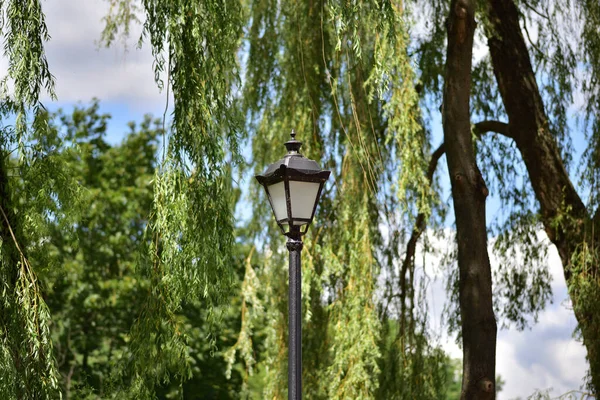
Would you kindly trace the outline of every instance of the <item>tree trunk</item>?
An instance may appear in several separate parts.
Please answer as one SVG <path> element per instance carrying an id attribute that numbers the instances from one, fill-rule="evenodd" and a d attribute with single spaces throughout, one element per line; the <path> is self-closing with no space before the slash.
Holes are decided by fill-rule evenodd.
<path id="1" fill-rule="evenodd" d="M 581 328 L 590 363 L 592 382 L 596 388 L 600 388 L 600 345 L 598 337 L 600 330 L 600 317 L 594 310 L 600 303 L 600 291 L 598 287 L 598 260 L 579 265 L 573 262 L 583 249 L 597 253 L 600 246 L 600 216 L 592 219 L 570 180 L 560 155 L 558 144 L 549 129 L 548 120 L 519 22 L 518 10 L 513 0 L 489 0 L 487 8 L 491 29 L 487 34 L 494 72 L 509 120 L 509 130 L 524 160 L 535 194 L 540 206 L 542 221 L 548 236 L 558 249 L 576 317 Z M 579 299 L 581 294 L 577 284 L 583 272 L 585 276 L 585 305 Z"/>
<path id="2" fill-rule="evenodd" d="M 491 271 L 487 250 L 487 241 L 485 203 L 488 191 L 476 163 L 473 147 L 470 119 L 470 90 L 473 40 L 475 25 L 473 0 L 452 0 L 448 22 L 448 39 L 443 106 L 443 119 L 444 137 L 453 198 L 456 223 L 458 248 L 459 286 L 463 349 L 463 377 L 461 399 L 475 399 L 482 400 L 495 398 L 495 375 L 496 321 L 493 313 Z"/>

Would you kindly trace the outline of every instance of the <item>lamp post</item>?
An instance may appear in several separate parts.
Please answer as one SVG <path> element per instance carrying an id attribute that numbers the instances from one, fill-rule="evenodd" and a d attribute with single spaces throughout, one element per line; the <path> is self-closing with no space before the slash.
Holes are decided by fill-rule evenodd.
<path id="1" fill-rule="evenodd" d="M 312 221 L 323 186 L 331 172 L 326 170 L 321 170 L 317 162 L 306 158 L 299 153 L 302 143 L 295 139 L 295 130 L 291 131 L 291 140 L 285 143 L 288 152 L 283 159 L 269 165 L 264 174 L 255 176 L 257 180 L 265 189 L 279 227 L 284 235 L 288 237 L 286 246 L 289 252 L 289 309 L 288 395 L 288 400 L 300 400 L 302 396 L 302 371 L 301 326 L 302 319 L 301 304 L 301 251 L 303 247 L 302 237 L 307 231 Z"/>

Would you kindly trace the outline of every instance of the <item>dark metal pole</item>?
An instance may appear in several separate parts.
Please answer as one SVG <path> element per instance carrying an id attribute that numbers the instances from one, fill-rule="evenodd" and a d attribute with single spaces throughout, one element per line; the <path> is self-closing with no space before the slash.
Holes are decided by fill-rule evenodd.
<path id="1" fill-rule="evenodd" d="M 288 235 L 287 248 L 289 251 L 289 346 L 288 365 L 288 400 L 301 400 L 302 396 L 302 363 L 301 334 L 302 329 L 301 325 L 302 321 L 301 302 L 301 253 L 303 246 L 298 226 L 292 226 Z"/>

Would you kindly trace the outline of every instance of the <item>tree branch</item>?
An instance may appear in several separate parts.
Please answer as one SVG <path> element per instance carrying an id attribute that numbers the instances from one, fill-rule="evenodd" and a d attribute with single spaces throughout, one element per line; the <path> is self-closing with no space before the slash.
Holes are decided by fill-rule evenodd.
<path id="1" fill-rule="evenodd" d="M 477 137 L 480 137 L 487 133 L 494 132 L 510 138 L 512 138 L 508 128 L 508 124 L 500 121 L 492 120 L 484 120 L 474 125 L 474 131 Z M 411 237 L 408 243 L 405 258 L 403 265 L 403 271 L 406 272 L 405 264 L 411 260 L 414 256 L 416 244 L 425 226 L 425 213 L 419 213 L 415 222 Z M 432 183 L 434 174 L 441 156 L 445 154 L 445 143 L 442 143 L 432 154 L 427 173 L 427 178 L 430 184 Z"/>
<path id="2" fill-rule="evenodd" d="M 479 137 L 487 133 L 494 132 L 510 138 L 515 139 L 509 130 L 509 124 L 504 122 L 493 120 L 485 120 L 479 122 L 474 125 L 474 131 L 478 138 Z"/>
<path id="3" fill-rule="evenodd" d="M 401 313 L 404 314 L 404 304 L 406 296 L 406 283 L 407 285 L 406 275 L 409 269 L 413 264 L 416 250 L 416 246 L 419 239 L 426 226 L 426 213 L 420 212 L 417 216 L 409 241 L 408 241 L 400 275 L 400 287 Z M 509 130 L 508 124 L 504 122 L 493 120 L 485 120 L 475 124 L 473 127 L 474 132 L 478 138 L 487 133 L 494 132 L 510 138 L 513 138 Z M 443 143 L 432 153 L 427 172 L 427 178 L 430 184 L 432 183 L 434 174 L 441 156 L 446 152 L 445 143 Z"/>
<path id="4" fill-rule="evenodd" d="M 593 239 L 596 240 L 599 244 L 600 242 L 600 206 L 598 206 L 596 210 L 592 219 L 592 229 L 594 229 L 595 238 Z"/>

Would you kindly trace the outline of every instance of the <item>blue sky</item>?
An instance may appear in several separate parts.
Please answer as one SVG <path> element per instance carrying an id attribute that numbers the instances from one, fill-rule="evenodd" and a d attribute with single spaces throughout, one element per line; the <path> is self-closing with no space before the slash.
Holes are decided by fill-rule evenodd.
<path id="1" fill-rule="evenodd" d="M 160 92 L 154 81 L 154 72 L 152 68 L 152 56 L 149 48 L 136 49 L 136 43 L 141 30 L 138 26 L 133 29 L 131 38 L 124 46 L 121 42 L 109 49 L 98 47 L 102 25 L 102 17 L 108 12 L 108 2 L 100 0 L 70 1 L 65 0 L 48 0 L 42 2 L 51 39 L 46 48 L 51 71 L 56 79 L 57 102 L 49 102 L 46 95 L 45 104 L 51 111 L 60 107 L 67 111 L 78 103 L 89 105 L 94 97 L 100 99 L 101 111 L 112 115 L 107 138 L 112 142 L 120 141 L 124 133 L 128 131 L 127 125 L 128 121 L 140 121 L 146 113 L 162 118 L 166 102 L 166 92 Z M 6 69 L 0 60 L 0 70 Z"/>
<path id="2" fill-rule="evenodd" d="M 155 83 L 150 50 L 146 47 L 140 50 L 134 48 L 140 29 L 134 29 L 127 50 L 122 44 L 110 49 L 99 49 L 97 44 L 102 27 L 101 19 L 108 10 L 108 2 L 101 0 L 47 0 L 42 3 L 47 16 L 47 24 L 52 39 L 46 46 L 51 71 L 56 78 L 57 102 L 49 103 L 46 98 L 45 105 L 52 110 L 60 107 L 68 112 L 77 103 L 88 105 L 94 97 L 99 98 L 101 111 L 113 115 L 109 125 L 108 140 L 113 143 L 119 142 L 128 130 L 127 123 L 131 121 L 140 121 L 147 112 L 161 118 L 165 108 L 166 93 L 159 91 Z M 570 309 L 560 262 L 554 248 L 550 253 L 548 264 L 554 278 L 552 286 L 554 293 L 553 303 L 542 312 L 538 322 L 532 329 L 521 332 L 514 330 L 499 331 L 497 354 L 497 371 L 506 381 L 504 391 L 499 395 L 500 399 L 526 398 L 536 389 L 554 388 L 553 394 L 557 395 L 580 387 L 586 370 L 585 351 L 581 344 L 572 338 L 575 320 Z M 429 257 L 429 265 L 424 266 L 434 279 L 429 287 L 433 316 L 432 326 L 439 328 L 441 308 L 446 298 L 441 274 L 436 269 L 436 260 Z M 452 339 L 442 335 L 441 343 L 452 356 L 461 358 L 461 352 Z M 493 216 L 498 202 L 492 197 L 488 204 L 488 216 Z M 437 173 L 441 176 L 447 174 L 443 158 Z M 4 75 L 7 62 L 0 57 L 0 75 Z M 441 125 L 434 120 L 434 129 L 441 141 Z M 492 266 L 497 265 L 497 260 L 492 259 Z M 243 186 L 250 182 L 239 182 Z"/>

